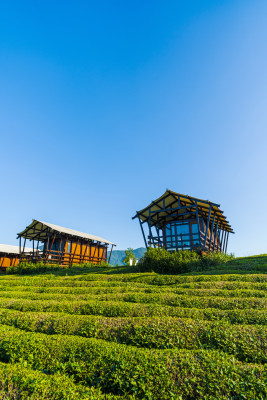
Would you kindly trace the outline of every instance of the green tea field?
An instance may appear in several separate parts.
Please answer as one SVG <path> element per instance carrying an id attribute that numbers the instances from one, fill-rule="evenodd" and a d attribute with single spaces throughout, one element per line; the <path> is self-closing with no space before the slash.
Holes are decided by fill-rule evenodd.
<path id="1" fill-rule="evenodd" d="M 161 275 L 154 273 L 139 273 L 127 267 L 73 269 L 56 272 L 30 275 L 0 275 L 0 399 L 161 399 L 267 399 L 266 367 L 267 353 L 267 314 L 266 310 L 267 284 L 267 255 L 236 259 L 222 266 L 196 273 L 180 275 Z"/>

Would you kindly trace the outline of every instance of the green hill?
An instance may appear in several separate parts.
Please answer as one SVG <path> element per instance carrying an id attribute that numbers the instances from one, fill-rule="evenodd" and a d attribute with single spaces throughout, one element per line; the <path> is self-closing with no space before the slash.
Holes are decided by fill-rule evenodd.
<path id="1" fill-rule="evenodd" d="M 1 275 L 0 280 L 0 391 L 2 399 L 69 399 L 73 400 L 92 399 L 156 399 L 160 400 L 181 399 L 267 399 L 265 364 L 267 360 L 267 318 L 266 307 L 267 285 L 267 255 L 234 259 L 218 267 L 182 275 L 161 275 L 154 273 L 138 273 L 138 267 L 77 267 L 33 275 Z"/>
<path id="2" fill-rule="evenodd" d="M 110 261 L 110 265 L 117 266 L 115 265 L 121 266 L 126 264 L 123 263 L 123 259 L 125 258 L 125 250 L 113 250 L 112 253 Z M 136 258 L 139 260 L 144 254 L 146 250 L 145 248 L 138 248 L 133 250 Z M 110 251 L 109 253 L 108 251 L 108 259 L 109 257 Z"/>

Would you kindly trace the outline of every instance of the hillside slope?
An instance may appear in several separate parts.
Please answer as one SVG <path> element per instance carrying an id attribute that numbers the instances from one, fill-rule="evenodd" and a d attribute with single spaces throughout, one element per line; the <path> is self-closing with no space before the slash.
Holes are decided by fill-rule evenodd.
<path id="1" fill-rule="evenodd" d="M 123 262 L 123 261 L 125 257 L 125 250 L 113 250 L 112 253 L 110 261 L 110 265 L 115 266 L 120 266 L 125 265 Z M 139 260 L 144 254 L 146 250 L 145 248 L 138 248 L 133 250 L 136 258 Z M 109 253 L 108 251 L 108 259 L 109 257 L 110 251 Z"/>
<path id="2" fill-rule="evenodd" d="M 267 315 L 266 311 L 267 281 L 267 255 L 237 259 L 219 267 L 193 274 L 177 275 L 161 275 L 153 273 L 137 273 L 137 267 L 73 269 L 33 276 L 4 275 L 0 277 L 0 373 L 1 398 L 24 399 L 159 399 L 267 399 L 265 365 L 267 358 Z"/>

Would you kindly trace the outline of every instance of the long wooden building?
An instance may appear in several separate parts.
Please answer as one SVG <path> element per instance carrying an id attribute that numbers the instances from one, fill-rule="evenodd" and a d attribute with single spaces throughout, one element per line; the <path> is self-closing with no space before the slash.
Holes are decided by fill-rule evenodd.
<path id="1" fill-rule="evenodd" d="M 153 201 L 145 208 L 137 212 L 133 219 L 138 218 L 142 232 L 146 247 L 162 247 L 170 251 L 197 249 L 215 252 L 217 251 L 226 253 L 229 233 L 234 233 L 229 223 L 220 208 L 220 205 L 212 202 L 177 193 L 167 189 L 164 194 L 157 199 Z M 148 233 L 146 236 L 144 227 L 147 223 Z"/>
<path id="2" fill-rule="evenodd" d="M 20 251 L 19 246 L 12 245 L 0 244 L 0 266 L 1 270 L 5 270 L 8 267 L 12 267 L 18 265 L 19 261 Z M 31 252 L 31 248 L 28 248 L 24 251 Z"/>
<path id="3" fill-rule="evenodd" d="M 34 262 L 41 261 L 45 263 L 50 263 L 64 265 L 68 265 L 76 263 L 86 263 L 88 262 L 96 264 L 108 261 L 107 256 L 108 246 L 111 245 L 111 253 L 115 244 L 103 238 L 71 229 L 33 219 L 33 222 L 18 234 L 20 259 L 22 261 L 30 261 Z M 28 240 L 32 243 L 30 253 L 25 246 Z"/>

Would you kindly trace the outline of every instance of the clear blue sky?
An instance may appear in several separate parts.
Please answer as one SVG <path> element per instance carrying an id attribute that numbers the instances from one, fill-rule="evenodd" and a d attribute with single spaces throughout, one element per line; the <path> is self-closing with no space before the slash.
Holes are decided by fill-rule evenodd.
<path id="1" fill-rule="evenodd" d="M 267 0 L 133 1 L 10 1 L 0 2 L 0 116 L 1 154 L 0 243 L 16 244 L 16 234 L 35 218 L 102 236 L 117 243 L 119 249 L 144 246 L 138 222 L 130 219 L 136 212 L 168 189 L 220 203 L 236 234 L 229 237 L 229 250 L 238 255 L 267 253 Z"/>

